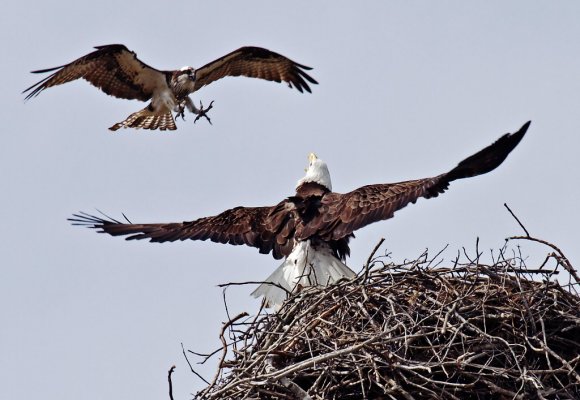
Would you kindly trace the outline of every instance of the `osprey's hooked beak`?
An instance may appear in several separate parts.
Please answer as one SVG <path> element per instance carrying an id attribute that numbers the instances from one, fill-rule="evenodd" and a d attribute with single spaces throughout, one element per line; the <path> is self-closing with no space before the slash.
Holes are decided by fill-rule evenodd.
<path id="1" fill-rule="evenodd" d="M 191 67 L 187 67 L 187 74 L 188 76 L 191 81 L 195 81 L 196 75 L 196 70 Z"/>

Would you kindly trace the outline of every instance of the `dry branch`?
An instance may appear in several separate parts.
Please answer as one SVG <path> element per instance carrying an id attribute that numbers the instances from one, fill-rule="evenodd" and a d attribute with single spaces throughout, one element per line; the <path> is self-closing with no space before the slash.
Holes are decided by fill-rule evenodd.
<path id="1" fill-rule="evenodd" d="M 374 257 L 375 250 L 358 278 L 322 288 L 309 288 L 289 298 L 280 311 L 274 314 L 262 312 L 251 318 L 236 317 L 223 326 L 220 336 L 224 345 L 216 379 L 195 397 L 199 399 L 553 399 L 580 399 L 580 300 L 577 281 L 564 286 L 550 279 L 563 269 L 578 278 L 572 266 L 558 248 L 546 242 L 528 237 L 519 238 L 546 244 L 554 250 L 542 265 L 528 268 L 519 254 L 507 258 L 505 246 L 492 265 L 481 264 L 478 249 L 475 257 L 459 257 L 446 268 L 425 253 L 417 259 L 396 265 L 385 256 Z M 231 359 L 223 360 L 228 347 L 232 347 Z M 227 327 L 230 331 L 229 343 L 223 335 Z"/>

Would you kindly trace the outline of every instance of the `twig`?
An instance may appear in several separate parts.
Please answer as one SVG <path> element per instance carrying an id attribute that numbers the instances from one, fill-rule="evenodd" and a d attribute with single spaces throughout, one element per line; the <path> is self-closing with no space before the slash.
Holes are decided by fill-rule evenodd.
<path id="1" fill-rule="evenodd" d="M 171 377 L 176 367 L 173 365 L 168 372 L 168 376 L 169 392 L 169 396 L 170 400 L 174 400 L 173 398 L 172 381 Z"/>
<path id="2" fill-rule="evenodd" d="M 524 231 L 525 232 L 527 237 L 530 237 L 530 235 L 528 231 L 518 218 L 513 212 L 507 204 L 508 203 L 504 203 L 504 206 L 509 212 L 512 216 L 517 222 Z"/>
<path id="3" fill-rule="evenodd" d="M 556 258 L 560 263 L 570 274 L 574 278 L 576 283 L 580 285 L 580 277 L 572 266 L 570 262 L 560 249 L 555 245 L 551 243 L 544 240 L 528 236 L 513 236 L 506 239 L 509 240 L 516 240 L 520 239 L 524 240 L 528 240 L 540 243 L 550 247 L 558 253 Z"/>
<path id="4" fill-rule="evenodd" d="M 376 253 L 385 240 L 384 238 L 381 238 L 374 248 L 371 252 L 365 264 L 365 271 L 363 281 L 367 281 L 370 270 L 370 265 Z"/>
<path id="5" fill-rule="evenodd" d="M 231 282 L 223 284 L 218 284 L 217 286 L 221 288 L 223 287 L 234 286 L 253 284 L 265 284 L 274 286 L 279 288 L 286 292 L 289 296 L 292 293 L 279 284 L 271 282 L 259 281 L 246 281 L 244 282 Z"/>
<path id="6" fill-rule="evenodd" d="M 211 383 L 195 398 L 228 400 L 268 398 L 289 399 L 358 398 L 417 399 L 425 397 L 452 400 L 471 398 L 549 399 L 556 398 L 580 398 L 580 344 L 575 338 L 580 337 L 580 296 L 576 293 L 580 283 L 565 285 L 547 279 L 561 267 L 574 270 L 567 259 L 554 245 L 549 256 L 558 262 L 551 272 L 544 268 L 547 261 L 528 267 L 519 247 L 511 249 L 507 240 L 488 266 L 476 241 L 475 255 L 460 252 L 446 265 L 439 252 L 434 258 L 424 251 L 417 259 L 394 263 L 389 255 L 376 256 L 377 246 L 356 278 L 326 287 L 310 287 L 291 295 L 278 313 L 261 312 L 249 320 L 225 323 L 219 336 L 222 343 L 218 372 Z M 524 235 L 525 240 L 536 240 Z"/>
<path id="7" fill-rule="evenodd" d="M 312 400 L 312 398 L 299 386 L 286 377 L 285 377 L 279 380 L 285 386 L 291 390 L 298 400 Z"/>
<path id="8" fill-rule="evenodd" d="M 189 366 L 192 373 L 193 373 L 203 381 L 207 384 L 211 384 L 198 373 L 194 370 L 187 356 L 182 342 L 181 344 L 182 350 L 184 357 L 186 360 Z"/>
<path id="9" fill-rule="evenodd" d="M 241 313 L 224 323 L 221 329 L 219 337 L 222 343 L 222 355 L 219 362 L 219 368 L 215 375 L 206 391 L 211 389 L 216 383 L 218 379 L 221 372 L 222 364 L 224 361 L 227 353 L 227 349 L 228 345 L 224 337 L 225 331 L 236 321 L 244 317 L 250 316 L 247 312 L 241 312 Z"/>

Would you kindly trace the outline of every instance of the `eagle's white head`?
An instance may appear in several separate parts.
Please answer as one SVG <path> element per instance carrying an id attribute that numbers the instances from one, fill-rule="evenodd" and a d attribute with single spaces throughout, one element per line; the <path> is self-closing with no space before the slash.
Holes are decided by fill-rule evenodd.
<path id="1" fill-rule="evenodd" d="M 327 164 L 317 157 L 314 153 L 310 153 L 308 157 L 309 161 L 309 166 L 305 169 L 306 173 L 305 176 L 298 181 L 296 186 L 297 188 L 304 183 L 309 182 L 314 182 L 319 184 L 325 187 L 330 191 L 332 191 L 332 187 L 330 175 Z"/>

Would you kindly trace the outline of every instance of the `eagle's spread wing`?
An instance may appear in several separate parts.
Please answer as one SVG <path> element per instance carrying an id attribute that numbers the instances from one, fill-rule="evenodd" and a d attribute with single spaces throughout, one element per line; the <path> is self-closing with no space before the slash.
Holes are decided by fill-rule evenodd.
<path id="1" fill-rule="evenodd" d="M 66 65 L 48 69 L 32 71 L 34 73 L 43 73 L 55 71 L 54 73 L 23 91 L 23 93 L 29 92 L 26 99 L 34 97 L 47 88 L 83 78 L 109 95 L 125 99 L 135 99 L 143 101 L 149 100 L 156 89 L 167 87 L 167 78 L 166 73 L 155 69 L 142 62 L 137 58 L 135 53 L 129 50 L 124 45 L 117 44 L 94 47 L 98 49 Z"/>
<path id="2" fill-rule="evenodd" d="M 133 240 L 148 239 L 152 242 L 168 242 L 188 240 L 210 240 L 214 242 L 235 245 L 246 245 L 258 248 L 260 252 L 266 254 L 272 251 L 275 258 L 279 259 L 289 254 L 293 248 L 294 218 L 293 205 L 285 201 L 274 207 L 238 207 L 225 211 L 218 215 L 180 223 L 164 223 L 134 224 L 129 221 L 123 222 L 107 217 L 103 218 L 84 213 L 75 214 L 69 220 L 75 225 L 81 225 L 96 229 L 114 236 L 128 236 L 126 240 Z"/>
<path id="3" fill-rule="evenodd" d="M 294 86 L 297 90 L 311 92 L 310 88 L 307 81 L 313 84 L 317 84 L 317 82 L 303 70 L 310 70 L 311 68 L 297 63 L 281 55 L 263 48 L 255 47 L 242 47 L 196 70 L 195 90 L 201 89 L 200 88 L 226 76 L 244 76 L 278 82 L 284 81 L 288 83 L 290 87 Z"/>
<path id="4" fill-rule="evenodd" d="M 391 218 L 395 212 L 422 197 L 428 198 L 435 197 L 446 190 L 450 182 L 455 180 L 484 174 L 498 167 L 523 138 L 530 124 L 528 121 L 518 132 L 504 135 L 491 145 L 462 161 L 455 168 L 448 172 L 435 177 L 390 184 L 381 184 L 364 186 L 346 194 L 330 193 L 322 198 L 319 215 L 310 222 L 301 233 L 300 240 L 316 234 L 324 240 L 336 240 L 346 237 L 358 229 L 374 222 Z"/>

